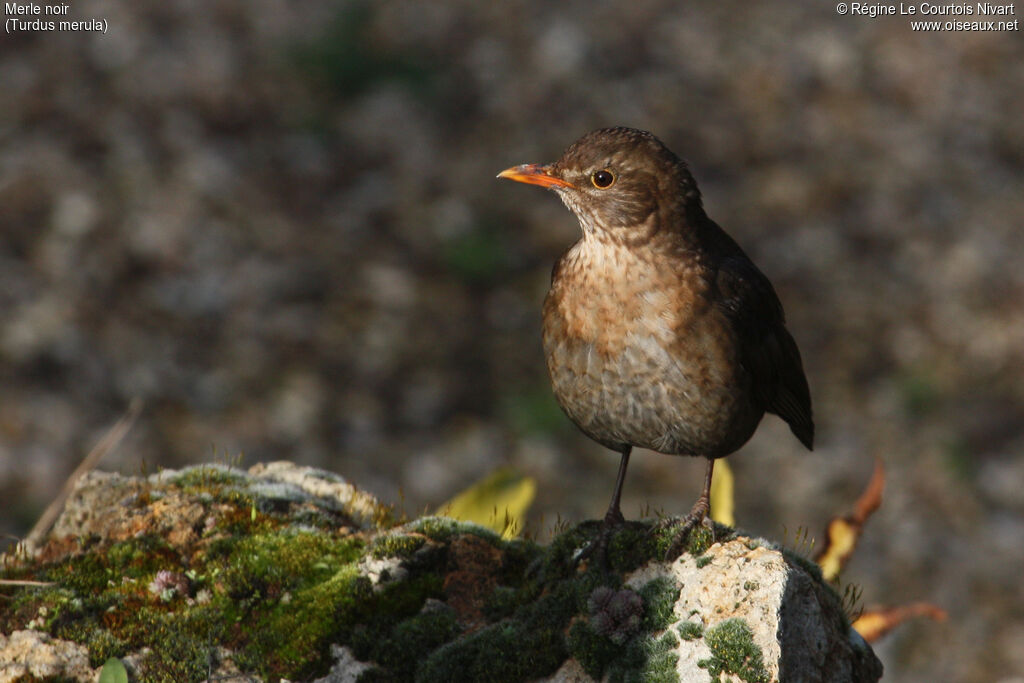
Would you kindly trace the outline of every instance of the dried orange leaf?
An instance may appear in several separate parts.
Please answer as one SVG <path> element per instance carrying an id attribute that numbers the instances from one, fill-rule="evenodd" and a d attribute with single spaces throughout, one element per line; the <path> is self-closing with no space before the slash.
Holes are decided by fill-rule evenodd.
<path id="1" fill-rule="evenodd" d="M 880 460 L 876 460 L 874 472 L 869 483 L 857 501 L 851 514 L 844 517 L 836 517 L 830 520 L 826 529 L 824 545 L 815 559 L 821 568 L 824 578 L 828 581 L 835 581 L 852 554 L 867 519 L 880 506 L 884 483 L 884 468 Z"/>
<path id="2" fill-rule="evenodd" d="M 872 477 L 864 491 L 856 503 L 853 516 L 862 526 L 871 514 L 880 507 L 884 485 L 884 467 L 880 459 L 876 459 L 875 467 Z"/>
<path id="3" fill-rule="evenodd" d="M 947 613 L 942 609 L 930 603 L 921 602 L 903 606 L 891 607 L 878 607 L 865 610 L 852 626 L 868 643 L 874 642 L 908 619 L 919 617 L 927 617 L 937 621 L 946 621 Z"/>
<path id="4" fill-rule="evenodd" d="M 846 518 L 833 518 L 828 524 L 825 535 L 825 546 L 816 558 L 826 582 L 835 580 L 853 552 L 859 536 L 861 527 Z"/>

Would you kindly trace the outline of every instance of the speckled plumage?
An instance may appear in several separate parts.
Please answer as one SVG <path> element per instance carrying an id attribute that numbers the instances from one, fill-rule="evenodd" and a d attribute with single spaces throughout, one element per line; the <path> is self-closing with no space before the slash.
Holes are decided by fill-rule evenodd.
<path id="1" fill-rule="evenodd" d="M 590 132 L 568 148 L 559 160 L 547 166 L 525 165 L 504 171 L 502 176 L 551 188 L 578 217 L 584 235 L 557 261 L 544 305 L 543 342 L 555 395 L 566 414 L 592 439 L 623 454 L 620 478 L 607 520 L 619 520 L 618 493 L 631 447 L 637 446 L 668 454 L 705 456 L 711 460 L 728 455 L 746 444 L 766 411 L 780 415 L 809 449 L 813 440 L 810 395 L 795 342 L 785 328 L 782 307 L 771 284 L 734 241 L 705 214 L 697 187 L 685 164 L 650 133 L 626 128 L 610 128 Z M 598 186 L 612 177 L 609 187 Z"/>
<path id="2" fill-rule="evenodd" d="M 543 338 L 546 358 L 556 398 L 567 415 L 591 438 L 616 451 L 628 444 L 670 454 L 722 456 L 735 451 L 751 436 L 763 412 L 751 398 L 751 378 L 738 362 L 738 350 L 723 313 L 702 298 L 710 286 L 700 267 L 676 269 L 669 260 L 638 257 L 635 250 L 587 235 L 568 252 L 558 264 L 544 307 Z M 700 353 L 680 354 L 674 351 L 682 338 Z M 675 306 L 678 300 L 689 300 L 691 305 Z"/>

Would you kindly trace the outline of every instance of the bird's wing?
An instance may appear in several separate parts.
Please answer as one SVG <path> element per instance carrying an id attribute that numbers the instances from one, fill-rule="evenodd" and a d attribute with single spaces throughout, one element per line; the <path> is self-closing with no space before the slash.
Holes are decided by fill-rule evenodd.
<path id="1" fill-rule="evenodd" d="M 752 375 L 756 395 L 768 411 L 777 414 L 788 423 L 792 431 L 805 446 L 812 448 L 814 431 L 810 394 L 797 345 L 785 326 L 782 306 L 769 280 L 733 242 L 736 251 L 720 257 L 715 280 L 717 291 L 716 304 L 732 322 L 739 338 L 742 363 Z"/>

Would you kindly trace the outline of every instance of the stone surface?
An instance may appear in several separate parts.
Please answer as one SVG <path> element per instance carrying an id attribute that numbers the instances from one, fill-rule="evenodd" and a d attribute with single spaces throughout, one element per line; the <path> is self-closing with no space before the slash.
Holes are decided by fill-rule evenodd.
<path id="1" fill-rule="evenodd" d="M 44 633 L 31 630 L 18 630 L 7 636 L 0 632 L 0 683 L 9 683 L 31 677 L 38 679 L 61 676 L 73 680 L 85 682 L 94 681 L 99 672 L 89 667 L 86 648 L 76 643 L 55 639 Z"/>
<path id="2" fill-rule="evenodd" d="M 277 485 L 283 494 L 288 487 L 293 487 L 303 494 L 316 500 L 317 504 L 346 514 L 363 529 L 372 528 L 385 511 L 380 503 L 376 498 L 354 486 L 339 475 L 317 468 L 299 466 L 287 461 L 279 461 L 268 463 L 257 463 L 248 470 L 249 474 L 269 487 Z"/>
<path id="3" fill-rule="evenodd" d="M 671 577 L 683 587 L 673 611 L 679 621 L 699 622 L 706 633 L 727 620 L 740 619 L 751 628 L 754 644 L 761 650 L 769 680 L 788 680 L 812 683 L 830 681 L 874 681 L 881 677 L 882 667 L 866 643 L 847 624 L 834 598 L 819 581 L 776 549 L 760 545 L 760 541 L 742 538 L 723 544 L 715 544 L 699 557 L 683 555 L 670 565 L 652 563 L 627 577 L 626 584 L 637 588 L 658 577 Z M 703 639 L 680 641 L 678 671 L 682 681 L 706 681 L 707 671 L 698 664 L 712 654 Z"/>
<path id="4" fill-rule="evenodd" d="M 349 648 L 334 645 L 330 650 L 335 662 L 330 671 L 326 676 L 316 679 L 315 683 L 355 683 L 363 672 L 372 668 L 371 664 L 361 662 L 356 659 Z"/>
<path id="5" fill-rule="evenodd" d="M 239 493 L 250 494 L 267 506 L 280 505 L 312 506 L 321 510 L 341 514 L 346 525 L 359 529 L 372 528 L 375 518 L 387 514 L 387 509 L 371 495 L 358 489 L 338 475 L 326 471 L 281 461 L 255 464 L 248 472 L 218 464 L 206 464 L 177 471 L 165 470 L 144 478 L 128 477 L 115 473 L 93 471 L 83 476 L 56 523 L 51 538 L 98 534 L 109 540 L 123 540 L 141 532 L 165 534 L 170 542 L 179 545 L 194 539 L 208 509 L 192 496 L 167 485 L 189 477 L 228 478 Z M 135 505 L 139 497 L 155 490 L 159 491 L 160 501 L 151 505 Z"/>

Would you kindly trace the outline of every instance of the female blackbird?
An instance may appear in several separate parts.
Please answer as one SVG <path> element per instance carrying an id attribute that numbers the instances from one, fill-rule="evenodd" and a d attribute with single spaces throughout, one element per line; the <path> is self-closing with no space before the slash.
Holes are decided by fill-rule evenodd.
<path id="1" fill-rule="evenodd" d="M 543 306 L 543 343 L 555 397 L 567 416 L 591 439 L 622 454 L 618 477 L 598 542 L 602 549 L 611 528 L 623 522 L 619 500 L 631 450 L 635 445 L 665 454 L 703 456 L 709 459 L 703 489 L 676 541 L 707 516 L 714 459 L 730 455 L 749 440 L 766 411 L 779 415 L 809 450 L 814 432 L 810 395 L 797 346 L 785 326 L 783 309 L 771 284 L 731 237 L 706 215 L 697 186 L 685 163 L 649 132 L 619 127 L 591 131 L 570 146 L 558 161 L 547 165 L 527 164 L 501 171 L 501 177 L 553 189 L 579 220 L 583 237 L 566 251 L 553 268 L 551 287 Z"/>

